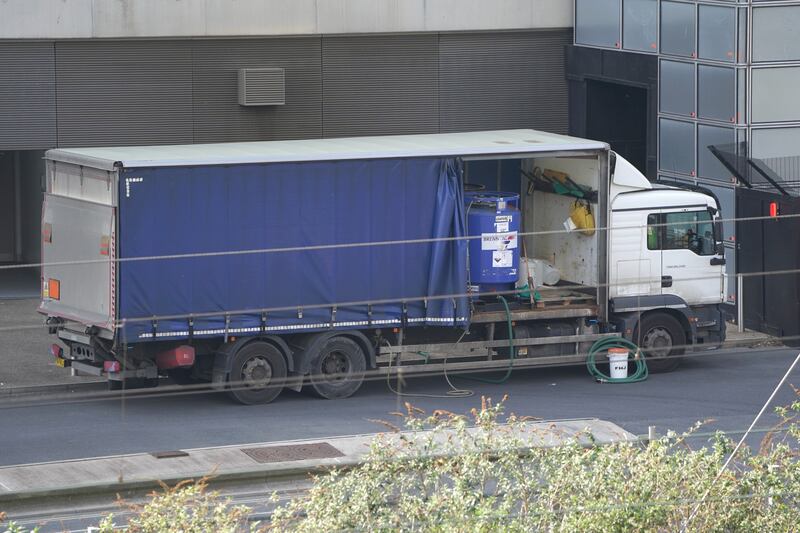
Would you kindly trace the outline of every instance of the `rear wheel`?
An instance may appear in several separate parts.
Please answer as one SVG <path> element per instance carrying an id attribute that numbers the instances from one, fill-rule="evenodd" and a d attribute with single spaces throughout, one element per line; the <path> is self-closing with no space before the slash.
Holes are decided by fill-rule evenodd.
<path id="1" fill-rule="evenodd" d="M 229 388 L 228 392 L 231 397 L 242 404 L 261 404 L 270 402 L 278 396 L 286 382 L 287 370 L 285 359 L 279 350 L 273 345 L 263 342 L 253 342 L 244 346 L 234 355 L 229 380 Z"/>
<path id="2" fill-rule="evenodd" d="M 312 362 L 309 380 L 312 390 L 319 396 L 326 399 L 335 399 L 346 398 L 354 394 L 362 386 L 366 365 L 366 358 L 364 352 L 357 342 L 345 337 L 332 337 L 326 341 Z"/>
<path id="3" fill-rule="evenodd" d="M 644 316 L 634 332 L 634 340 L 644 352 L 648 369 L 652 373 L 660 373 L 673 371 L 679 366 L 685 351 L 686 335 L 679 321 L 671 315 L 659 313 Z"/>

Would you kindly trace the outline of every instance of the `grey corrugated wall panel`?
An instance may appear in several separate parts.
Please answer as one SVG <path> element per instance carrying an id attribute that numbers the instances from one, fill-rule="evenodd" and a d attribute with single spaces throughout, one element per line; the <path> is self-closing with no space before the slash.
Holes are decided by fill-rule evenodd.
<path id="1" fill-rule="evenodd" d="M 223 142 L 309 138 L 319 138 L 322 134 L 320 37 L 315 37 L 203 40 L 193 41 L 194 142 Z M 238 105 L 238 68 L 285 68 L 285 105 L 269 107 L 246 107 Z"/>
<path id="2" fill-rule="evenodd" d="M 568 90 L 565 75 L 565 46 L 571 42 L 572 30 L 500 32 L 464 34 L 442 34 L 439 43 L 441 132 L 518 128 L 530 128 L 559 133 L 568 133 Z"/>
<path id="3" fill-rule="evenodd" d="M 51 148 L 56 145 L 55 67 L 54 58 L 53 43 L 43 42 L 5 42 L 0 44 L 0 150 Z"/>
<path id="4" fill-rule="evenodd" d="M 192 103 L 191 42 L 174 41 L 108 41 L 56 42 L 58 121 L 58 140 L 60 146 L 173 144 L 192 143 Z"/>
<path id="5" fill-rule="evenodd" d="M 418 35 L 392 35 L 324 37 L 322 46 L 323 68 L 323 129 L 325 137 L 392 134 L 435 133 L 439 131 L 437 59 L 437 34 Z"/>

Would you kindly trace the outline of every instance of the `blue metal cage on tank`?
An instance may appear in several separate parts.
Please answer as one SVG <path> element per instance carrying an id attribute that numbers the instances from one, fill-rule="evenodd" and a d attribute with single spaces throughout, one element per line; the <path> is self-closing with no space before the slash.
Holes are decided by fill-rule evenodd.
<path id="1" fill-rule="evenodd" d="M 515 193 L 492 191 L 467 191 L 465 195 L 468 235 L 474 238 L 469 241 L 470 292 L 485 295 L 496 292 L 513 291 L 518 275 L 520 256 L 519 235 L 521 216 L 519 206 L 520 196 Z"/>

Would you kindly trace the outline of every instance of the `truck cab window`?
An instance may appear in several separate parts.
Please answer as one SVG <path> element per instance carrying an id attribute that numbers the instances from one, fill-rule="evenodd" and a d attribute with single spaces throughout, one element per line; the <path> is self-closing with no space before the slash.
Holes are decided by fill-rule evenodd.
<path id="1" fill-rule="evenodd" d="M 663 238 L 662 242 L 664 250 L 687 249 L 698 255 L 715 255 L 715 243 L 714 230 L 710 213 L 705 210 L 698 211 L 675 213 L 668 213 L 664 215 Z"/>
<path id="2" fill-rule="evenodd" d="M 647 224 L 647 246 L 648 250 L 659 250 L 662 248 L 661 241 L 662 228 L 660 219 L 661 217 L 656 214 L 648 215 Z"/>

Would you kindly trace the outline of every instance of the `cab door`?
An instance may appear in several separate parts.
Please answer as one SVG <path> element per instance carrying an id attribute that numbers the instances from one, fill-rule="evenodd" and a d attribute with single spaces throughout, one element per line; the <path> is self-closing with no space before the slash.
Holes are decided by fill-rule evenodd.
<path id="1" fill-rule="evenodd" d="M 679 297 L 690 305 L 718 304 L 723 300 L 725 259 L 717 255 L 717 237 L 711 212 L 707 209 L 693 207 L 672 211 L 662 212 L 657 216 L 660 229 L 658 235 L 662 258 L 661 282 L 662 294 L 671 294 Z M 656 221 L 651 217 L 649 223 Z"/>
<path id="2" fill-rule="evenodd" d="M 611 299 L 634 296 L 657 296 L 662 294 L 661 281 L 662 259 L 655 232 L 659 228 L 649 226 L 647 222 L 649 213 L 645 210 L 611 210 L 610 248 L 611 260 L 609 295 Z"/>

